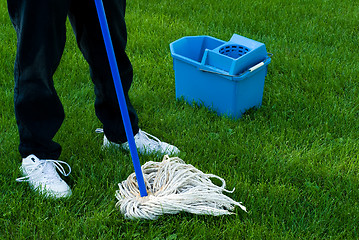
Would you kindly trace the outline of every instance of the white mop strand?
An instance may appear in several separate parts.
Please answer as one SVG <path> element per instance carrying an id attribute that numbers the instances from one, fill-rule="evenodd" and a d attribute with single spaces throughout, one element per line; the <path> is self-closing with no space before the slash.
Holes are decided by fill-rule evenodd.
<path id="1" fill-rule="evenodd" d="M 133 219 L 137 218 L 148 219 L 154 219 L 163 214 L 174 214 L 183 211 L 195 214 L 203 214 L 216 215 L 233 214 L 234 207 L 238 206 L 246 212 L 246 208 L 240 203 L 235 201 L 222 193 L 225 192 L 231 193 L 235 190 L 230 191 L 225 189 L 225 180 L 213 174 L 205 174 L 191 165 L 186 163 L 181 159 L 177 157 L 170 158 L 166 155 L 161 162 L 157 162 L 149 161 L 142 166 L 142 169 L 147 188 L 148 196 L 141 197 L 139 191 L 135 173 L 132 173 L 126 180 L 119 184 L 119 190 L 116 191 L 116 197 L 118 200 L 116 206 L 120 208 L 121 213 L 127 218 Z M 222 186 L 218 186 L 212 183 L 210 178 L 214 178 L 218 179 L 222 182 Z"/>

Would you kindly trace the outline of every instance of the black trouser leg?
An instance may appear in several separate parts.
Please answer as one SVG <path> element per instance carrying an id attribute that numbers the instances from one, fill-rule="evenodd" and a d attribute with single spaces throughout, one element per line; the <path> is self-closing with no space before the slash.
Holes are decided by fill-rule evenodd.
<path id="1" fill-rule="evenodd" d="M 115 90 L 110 68 L 97 14 L 94 2 L 93 0 L 78 0 L 71 2 L 69 17 L 77 39 L 78 45 L 89 65 L 92 79 L 95 86 L 96 99 L 95 104 L 96 115 L 103 124 L 105 134 L 110 141 L 121 143 L 127 141 L 125 132 Z M 134 134 L 138 133 L 138 118 L 135 110 L 131 104 L 128 96 L 128 92 L 132 83 L 133 73 L 132 66 L 125 52 L 127 40 L 127 34 L 125 20 L 125 10 L 126 0 L 103 0 L 104 5 L 113 43 L 124 92 Z"/>
<path id="2" fill-rule="evenodd" d="M 40 158 L 48 158 L 57 159 L 61 153 L 61 149 L 60 145 L 52 140 L 62 123 L 64 118 L 64 111 L 59 99 L 54 88 L 52 77 L 59 63 L 65 45 L 66 31 L 65 24 L 68 11 L 69 0 L 8 0 L 8 8 L 9 14 L 17 34 L 18 41 L 14 75 L 15 80 L 14 99 L 15 113 L 19 131 L 20 139 L 19 151 L 23 158 L 31 154 L 35 154 Z"/>
<path id="3" fill-rule="evenodd" d="M 64 111 L 54 88 L 52 77 L 59 63 L 64 48 L 66 36 L 66 19 L 68 12 L 77 38 L 78 44 L 90 66 L 90 71 L 95 87 L 96 98 L 95 105 L 97 115 L 103 124 L 106 135 L 111 141 L 120 143 L 127 141 L 118 104 L 106 53 L 93 0 L 8 0 L 8 8 L 10 17 L 16 30 L 18 41 L 18 46 L 14 72 L 15 84 L 14 94 L 15 112 L 20 138 L 19 150 L 22 158 L 34 153 L 40 158 L 48 158 L 57 159 L 61 152 L 61 146 L 52 140 L 64 120 Z M 105 7 L 120 73 L 134 134 L 138 133 L 138 119 L 135 110 L 129 101 L 128 94 L 132 81 L 133 73 L 131 64 L 125 52 L 127 37 L 126 27 L 124 19 L 125 9 L 125 0 L 104 0 Z"/>

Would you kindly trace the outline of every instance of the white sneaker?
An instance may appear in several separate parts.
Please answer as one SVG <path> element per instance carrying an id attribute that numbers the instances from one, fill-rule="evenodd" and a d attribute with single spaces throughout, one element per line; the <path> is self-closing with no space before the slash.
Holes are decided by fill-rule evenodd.
<path id="1" fill-rule="evenodd" d="M 135 143 L 138 151 L 142 154 L 157 154 L 155 153 L 166 155 L 178 155 L 179 153 L 180 152 L 178 148 L 174 146 L 164 142 L 162 142 L 157 138 L 156 137 L 145 132 L 140 129 L 138 133 L 134 136 Z M 122 144 L 118 144 L 110 141 L 107 138 L 105 134 L 104 136 L 104 140 L 103 144 L 104 148 L 114 146 L 122 148 L 126 150 L 129 150 L 129 146 L 128 142 Z M 101 129 L 97 129 L 96 132 L 103 132 L 103 130 Z"/>
<path id="2" fill-rule="evenodd" d="M 70 174 L 71 170 L 70 166 L 65 162 L 57 160 L 43 160 L 38 158 L 34 155 L 30 155 L 23 159 L 21 169 L 23 177 L 17 178 L 16 181 L 21 182 L 27 181 L 34 190 L 39 192 L 47 197 L 59 198 L 64 197 L 69 197 L 72 193 L 71 189 L 64 180 L 62 180 L 56 170 L 57 169 L 62 175 L 67 176 Z M 69 168 L 69 172 L 67 173 L 61 164 L 65 164 Z"/>

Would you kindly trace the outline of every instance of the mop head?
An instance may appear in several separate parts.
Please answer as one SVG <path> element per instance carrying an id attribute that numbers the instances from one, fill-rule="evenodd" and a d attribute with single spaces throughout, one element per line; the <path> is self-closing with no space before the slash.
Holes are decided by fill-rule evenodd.
<path id="1" fill-rule="evenodd" d="M 157 162 L 149 161 L 142 166 L 143 173 L 147 189 L 148 196 L 141 198 L 135 174 L 134 172 L 124 181 L 119 184 L 119 190 L 116 191 L 116 197 L 118 201 L 116 206 L 120 208 L 121 213 L 127 218 L 134 219 L 138 218 L 145 219 L 155 219 L 163 214 L 175 214 L 183 211 L 195 214 L 221 215 L 232 214 L 236 205 L 246 212 L 246 208 L 239 202 L 234 201 L 222 192 L 233 193 L 234 189 L 231 191 L 225 189 L 225 180 L 213 174 L 205 174 L 191 165 L 187 164 L 181 159 L 177 157 L 170 158 L 166 155 L 161 162 Z M 211 178 L 219 179 L 222 183 L 222 186 L 218 186 L 211 182 Z"/>

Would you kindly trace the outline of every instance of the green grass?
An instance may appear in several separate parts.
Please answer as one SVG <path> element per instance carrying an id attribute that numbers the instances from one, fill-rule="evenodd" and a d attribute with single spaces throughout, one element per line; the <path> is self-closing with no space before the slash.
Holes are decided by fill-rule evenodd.
<path id="1" fill-rule="evenodd" d="M 129 35 L 128 52 L 135 70 L 135 78 L 130 94 L 140 118 L 140 127 L 166 141 L 175 144 L 184 152 L 182 158 L 203 171 L 216 174 L 226 179 L 229 188 L 237 188 L 230 196 L 247 207 L 248 214 L 236 209 L 236 215 L 219 217 L 191 215 L 186 213 L 162 216 L 156 221 L 127 221 L 115 207 L 117 183 L 125 179 L 133 171 L 129 154 L 120 151 L 104 152 L 100 150 L 102 137 L 93 131 L 101 126 L 94 113 L 94 93 L 87 65 L 78 49 L 69 24 L 68 38 L 62 61 L 54 77 L 55 83 L 66 112 L 66 119 L 55 140 L 61 143 L 64 149 L 61 158 L 71 164 L 72 172 L 68 180 L 74 195 L 68 200 L 53 201 L 34 194 L 27 185 L 14 182 L 19 175 L 20 156 L 17 151 L 18 137 L 13 108 L 13 65 L 16 49 L 16 36 L 8 17 L 5 1 L 0 1 L 0 99 L 1 103 L 0 130 L 0 239 L 260 239 L 359 239 L 359 180 L 358 176 L 359 134 L 359 62 L 359 9 L 358 4 L 348 0 L 253 1 L 229 0 L 199 2 L 192 0 L 156 0 L 146 1 L 128 0 L 127 19 Z M 195 35 L 208 35 L 228 41 L 234 33 L 265 43 L 268 51 L 274 54 L 266 78 L 262 108 L 250 111 L 238 120 L 221 117 L 202 107 L 192 107 L 175 99 L 175 80 L 169 48 L 171 42 L 184 36 Z M 141 156 L 141 163 L 152 160 L 154 156 Z"/>

